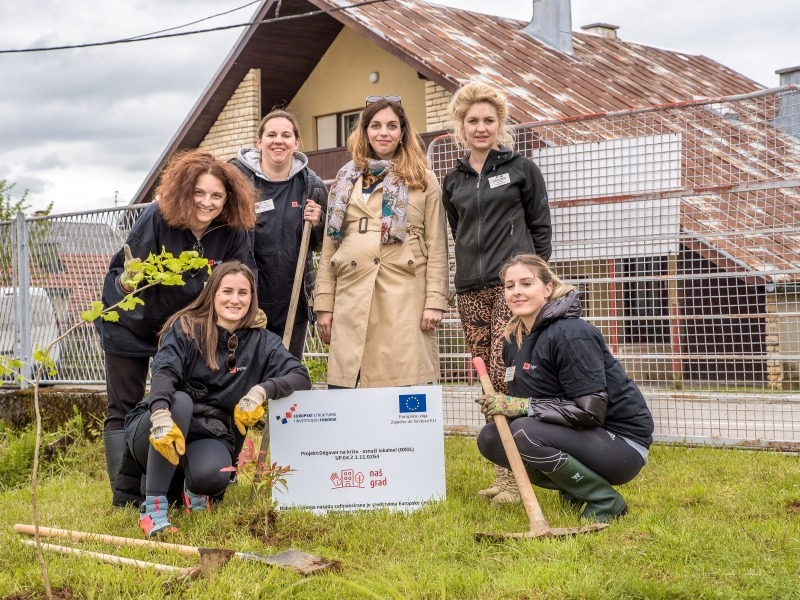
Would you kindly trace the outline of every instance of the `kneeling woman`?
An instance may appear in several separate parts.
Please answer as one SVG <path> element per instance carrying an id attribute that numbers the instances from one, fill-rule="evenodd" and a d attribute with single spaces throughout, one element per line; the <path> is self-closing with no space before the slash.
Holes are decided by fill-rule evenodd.
<path id="1" fill-rule="evenodd" d="M 233 465 L 234 425 L 242 435 L 262 417 L 266 400 L 286 397 L 296 390 L 310 390 L 308 373 L 298 360 L 285 349 L 280 338 L 265 328 L 266 318 L 258 308 L 253 274 L 247 266 L 236 260 L 217 266 L 197 299 L 169 319 L 162 330 L 159 349 L 153 360 L 150 393 L 126 418 L 126 440 L 136 460 L 145 472 L 146 499 L 141 508 L 140 525 L 146 535 L 152 537 L 172 528 L 167 515 L 167 492 L 178 465 L 182 467 L 185 479 L 184 496 L 187 512 L 207 510 L 209 497 L 220 495 L 229 483 L 229 473 L 220 470 Z"/>
<path id="2" fill-rule="evenodd" d="M 612 486 L 630 482 L 645 465 L 652 440 L 653 420 L 642 393 L 609 351 L 599 330 L 580 318 L 582 310 L 577 290 L 559 280 L 544 260 L 535 255 L 527 254 L 510 258 L 501 271 L 506 302 L 514 316 L 507 327 L 503 353 L 511 396 L 499 394 L 481 396 L 477 399 L 486 415 L 502 414 L 512 419 L 510 428 L 532 482 L 541 487 L 560 490 L 562 502 L 579 509 L 586 505 L 581 515 L 586 519 L 605 522 L 627 513 L 627 503 Z M 490 422 L 480 431 L 477 447 L 483 456 L 499 466 L 510 467 L 495 425 Z"/>

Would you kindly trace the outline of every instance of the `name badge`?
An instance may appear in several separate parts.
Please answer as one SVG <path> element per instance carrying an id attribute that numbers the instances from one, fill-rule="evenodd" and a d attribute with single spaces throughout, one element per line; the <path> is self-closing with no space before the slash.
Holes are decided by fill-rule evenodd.
<path id="1" fill-rule="evenodd" d="M 274 210 L 274 203 L 273 199 L 269 199 L 261 201 L 255 203 L 255 211 L 257 214 L 268 211 Z"/>
<path id="2" fill-rule="evenodd" d="M 489 184 L 491 189 L 504 185 L 510 184 L 510 177 L 508 173 L 504 174 L 489 178 Z"/>
<path id="3" fill-rule="evenodd" d="M 504 381 L 506 383 L 510 382 L 514 380 L 515 368 L 515 367 L 511 366 L 513 367 L 509 367 L 505 370 Z"/>

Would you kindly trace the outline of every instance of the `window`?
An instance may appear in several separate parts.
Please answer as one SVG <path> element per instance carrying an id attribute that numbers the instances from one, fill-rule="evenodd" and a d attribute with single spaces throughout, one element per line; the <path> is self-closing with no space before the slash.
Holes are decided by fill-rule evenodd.
<path id="1" fill-rule="evenodd" d="M 319 150 L 344 146 L 348 137 L 356 123 L 361 111 L 350 111 L 316 117 L 317 145 L 317 149 Z"/>
<path id="2" fill-rule="evenodd" d="M 625 342 L 636 344 L 660 344 L 669 343 L 670 337 L 669 306 L 669 294 L 668 283 L 663 277 L 667 272 L 667 257 L 649 257 L 645 256 L 622 260 L 623 277 L 633 279 L 623 283 L 623 301 L 625 322 L 624 333 Z"/>

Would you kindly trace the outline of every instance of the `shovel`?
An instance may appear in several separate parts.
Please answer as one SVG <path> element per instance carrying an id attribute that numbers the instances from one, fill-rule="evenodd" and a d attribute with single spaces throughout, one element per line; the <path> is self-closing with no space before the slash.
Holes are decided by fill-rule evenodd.
<path id="1" fill-rule="evenodd" d="M 609 524 L 603 523 L 589 524 L 581 527 L 567 528 L 551 528 L 544 517 L 528 476 L 527 472 L 505 416 L 498 414 L 493 416 L 494 422 L 497 428 L 529 520 L 529 531 L 516 533 L 494 533 L 476 532 L 475 537 L 479 540 L 500 540 L 508 538 L 542 538 L 572 536 L 599 531 L 606 528 Z M 473 357 L 473 364 L 485 394 L 493 394 L 494 390 L 484 362 L 480 357 Z"/>
<path id="2" fill-rule="evenodd" d="M 200 571 L 203 571 L 205 554 L 205 567 L 207 572 L 216 551 L 222 556 L 227 556 L 225 562 L 231 558 L 242 560 L 261 562 L 275 566 L 288 567 L 304 575 L 308 575 L 328 568 L 336 570 L 340 567 L 339 562 L 292 549 L 287 550 L 278 554 L 268 556 L 222 549 L 201 548 L 192 546 L 141 539 L 78 531 L 44 527 L 39 527 L 39 535 L 43 537 L 68 539 L 82 541 L 86 540 L 106 543 L 118 546 L 145 547 L 173 551 L 186 555 L 199 555 L 201 559 Z M 34 535 L 34 525 L 16 524 L 12 529 L 19 534 Z M 178 569 L 172 566 L 169 570 Z"/>

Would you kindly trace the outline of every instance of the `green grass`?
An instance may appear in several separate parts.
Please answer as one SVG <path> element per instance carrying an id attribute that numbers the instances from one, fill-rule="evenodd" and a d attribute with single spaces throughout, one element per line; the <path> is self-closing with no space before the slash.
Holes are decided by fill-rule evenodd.
<path id="1" fill-rule="evenodd" d="M 249 534 L 246 523 L 252 514 L 246 485 L 235 486 L 212 513 L 186 515 L 173 510 L 173 522 L 181 530 L 171 541 L 272 555 L 290 547 L 342 561 L 340 572 L 307 577 L 259 563 L 232 561 L 218 574 L 186 584 L 175 583 L 174 577 L 102 563 L 90 558 L 46 554 L 52 588 L 70 589 L 75 598 L 280 598 L 537 599 L 662 598 L 667 599 L 800 598 L 800 464 L 796 455 L 726 449 L 656 446 L 651 450 L 650 463 L 638 478 L 620 489 L 630 505 L 630 515 L 601 532 L 574 538 L 509 540 L 499 543 L 475 542 L 474 531 L 509 532 L 528 531 L 527 519 L 521 505 L 494 508 L 476 497 L 475 490 L 489 484 L 493 469 L 478 456 L 473 437 L 451 437 L 446 440 L 447 500 L 410 514 L 370 512 L 321 516 L 294 511 L 279 514 L 277 534 L 270 546 Z M 85 439 L 59 460 L 60 474 L 45 477 L 39 486 L 41 525 L 139 538 L 136 510 L 111 507 L 100 444 Z M 32 549 L 19 544 L 10 527 L 16 522 L 30 523 L 30 493 L 26 486 L 0 492 L 0 597 L 43 597 L 43 586 Z M 97 543 L 82 543 L 81 548 L 185 567 L 196 562 L 192 558 L 155 550 L 117 548 Z M 536 490 L 549 524 L 562 527 L 576 525 L 576 515 L 560 505 L 555 491 Z"/>

